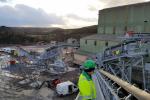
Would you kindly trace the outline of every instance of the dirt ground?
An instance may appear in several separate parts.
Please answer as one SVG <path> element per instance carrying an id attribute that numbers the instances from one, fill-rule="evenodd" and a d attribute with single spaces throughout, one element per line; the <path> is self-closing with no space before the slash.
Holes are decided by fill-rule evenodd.
<path id="1" fill-rule="evenodd" d="M 22 64 L 14 66 L 9 66 L 0 69 L 0 100 L 74 100 L 76 97 L 78 93 L 70 94 L 72 95 L 63 96 L 61 97 L 57 95 L 54 89 L 53 90 L 47 87 L 47 84 L 43 85 L 41 89 L 38 89 L 31 85 L 32 83 L 39 83 L 37 85 L 41 84 L 43 82 L 49 80 L 58 79 L 62 82 L 69 81 L 74 82 L 72 83 L 77 84 L 80 72 L 79 67 L 75 66 L 71 67 L 68 67 L 65 73 L 64 72 L 60 73 L 53 73 L 52 71 L 39 69 L 37 70 L 31 68 L 35 68 L 31 66 L 26 66 Z M 33 72 L 36 72 L 34 75 Z M 37 77 L 36 79 L 34 78 Z M 40 83 L 37 82 L 42 82 Z M 28 81 L 25 81 L 26 80 Z"/>
<path id="2" fill-rule="evenodd" d="M 41 89 L 37 89 L 31 88 L 27 85 L 20 85 L 17 83 L 21 80 L 13 79 L 8 79 L 9 81 L 4 80 L 8 83 L 6 83 L 0 82 L 0 100 L 74 100 L 76 98 L 77 94 L 78 93 L 76 93 L 69 95 L 60 97 L 56 95 L 56 93 L 52 90 L 48 88 L 45 86 L 44 85 Z M 74 70 L 64 73 L 65 74 L 56 75 L 52 75 L 48 73 L 45 72 L 41 73 L 41 77 L 40 75 L 41 80 L 44 80 L 57 78 L 61 80 L 62 82 L 64 81 L 68 81 L 68 80 L 73 82 L 73 83 L 77 84 L 78 79 L 79 75 L 79 70 L 78 68 L 72 69 Z M 6 79 L 5 77 L 4 79 Z"/>

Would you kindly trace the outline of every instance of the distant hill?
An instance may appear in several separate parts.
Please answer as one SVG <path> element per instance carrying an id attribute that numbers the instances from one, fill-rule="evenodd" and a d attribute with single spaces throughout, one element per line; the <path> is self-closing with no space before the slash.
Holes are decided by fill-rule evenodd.
<path id="1" fill-rule="evenodd" d="M 0 29 L 0 44 L 22 44 L 35 43 L 40 41 L 49 42 L 52 40 L 60 41 L 64 41 L 69 38 L 73 38 L 80 39 L 82 37 L 88 36 L 89 35 L 96 34 L 97 32 L 97 25 L 92 25 L 94 26 L 82 27 L 84 28 L 70 29 L 53 28 L 35 28 L 27 27 L 29 28 L 23 27 L 11 27 L 1 26 Z"/>
<path id="2" fill-rule="evenodd" d="M 41 35 L 47 34 L 47 33 L 57 29 L 60 29 L 58 28 L 38 28 L 34 27 L 36 28 L 32 27 L 11 27 L 11 29 L 16 33 L 27 34 L 34 35 L 38 35 L 36 34 L 40 35 L 43 34 Z"/>
<path id="3" fill-rule="evenodd" d="M 49 37 L 51 40 L 64 41 L 69 38 L 72 38 L 79 39 L 86 36 L 94 34 L 98 33 L 97 32 L 97 25 L 92 25 L 94 26 L 82 27 L 84 28 L 70 29 L 57 29 L 49 33 Z"/>
<path id="4" fill-rule="evenodd" d="M 25 34 L 20 34 L 19 32 L 15 32 L 12 28 L 3 26 L 1 27 L 0 28 L 0 44 L 25 44 L 36 41 L 35 38 L 28 36 L 24 33 Z"/>

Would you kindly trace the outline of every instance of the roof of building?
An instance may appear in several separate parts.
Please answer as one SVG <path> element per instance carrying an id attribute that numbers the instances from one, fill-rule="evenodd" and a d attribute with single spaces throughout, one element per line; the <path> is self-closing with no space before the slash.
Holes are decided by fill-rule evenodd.
<path id="1" fill-rule="evenodd" d="M 106 34 L 102 34 L 104 35 L 98 34 L 94 34 L 96 35 L 91 35 L 83 38 L 81 39 L 90 40 L 96 40 L 107 41 L 111 41 L 118 42 L 122 40 L 119 38 L 121 35 L 120 36 L 112 35 L 108 34 L 110 35 Z"/>
<path id="2" fill-rule="evenodd" d="M 71 85 L 74 84 L 70 81 L 67 81 L 65 82 L 59 83 L 58 86 L 60 87 L 69 86 L 67 85 Z"/>
<path id="3" fill-rule="evenodd" d="M 125 7 L 138 6 L 145 5 L 149 5 L 150 3 L 149 1 L 145 2 L 141 2 L 132 4 L 128 4 L 119 6 L 111 7 L 102 9 L 98 12 L 105 10 L 110 9 L 120 8 Z"/>

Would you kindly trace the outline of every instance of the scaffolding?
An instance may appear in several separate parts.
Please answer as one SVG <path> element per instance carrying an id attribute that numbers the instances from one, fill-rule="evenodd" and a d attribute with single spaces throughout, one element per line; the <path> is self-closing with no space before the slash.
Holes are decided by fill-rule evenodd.
<path id="1" fill-rule="evenodd" d="M 147 62 L 149 66 L 149 62 L 150 56 L 149 57 L 150 51 L 150 34 L 148 33 L 135 33 L 130 37 L 119 37 L 122 38 L 122 42 L 117 45 L 106 48 L 103 53 L 100 53 L 96 55 L 97 59 L 96 64 L 97 62 L 98 67 L 93 78 L 95 82 L 97 91 L 97 98 L 101 98 L 101 100 L 130 100 L 134 97 L 140 100 L 149 100 L 150 96 L 150 94 L 145 91 L 149 91 L 150 87 L 149 86 L 150 81 L 149 80 L 150 70 L 150 66 L 145 67 Z M 141 90 L 136 87 L 134 87 L 135 83 L 134 83 L 133 79 L 136 76 L 141 76 L 140 80 L 142 85 Z M 133 73 L 135 69 L 142 69 L 137 73 L 133 77 Z"/>
<path id="2" fill-rule="evenodd" d="M 106 71 L 110 74 L 115 76 L 113 77 L 117 77 L 126 82 L 130 84 L 134 84 L 133 79 L 133 73 L 135 69 L 141 69 L 141 75 L 142 77 L 140 81 L 141 81 L 143 91 L 144 90 L 148 90 L 150 89 L 149 84 L 150 80 L 149 82 L 150 68 L 150 66 L 147 67 L 148 70 L 145 69 L 145 64 L 149 62 L 146 62 L 146 59 L 150 59 L 149 57 L 150 51 L 150 35 L 145 33 L 135 33 L 131 36 L 133 37 L 127 37 L 123 38 L 122 37 L 123 41 L 117 45 L 106 48 L 102 54 L 97 54 L 97 64 L 99 65 L 98 69 L 103 69 L 104 71 L 96 72 L 97 78 L 99 79 L 101 83 L 97 84 L 101 89 L 102 94 L 104 95 L 104 99 L 107 100 L 119 100 L 116 98 L 120 98 L 122 97 L 127 100 L 128 100 L 127 97 L 129 98 L 130 97 L 131 99 L 131 95 L 132 93 L 132 96 L 134 91 L 131 92 L 127 91 L 128 92 L 125 96 L 124 94 L 126 94 L 121 91 L 122 86 L 115 81 L 105 76 L 107 75 L 101 75 L 105 73 L 102 72 Z M 147 99 L 140 99 L 143 100 L 149 100 Z M 135 74 L 140 74 L 140 72 L 138 73 Z"/>

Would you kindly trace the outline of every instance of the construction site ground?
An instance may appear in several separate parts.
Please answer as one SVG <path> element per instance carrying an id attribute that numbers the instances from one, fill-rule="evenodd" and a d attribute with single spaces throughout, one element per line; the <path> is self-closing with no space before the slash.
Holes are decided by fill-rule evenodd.
<path id="1" fill-rule="evenodd" d="M 56 94 L 55 90 L 49 88 L 45 85 L 40 89 L 31 88 L 28 84 L 24 85 L 21 85 L 17 83 L 24 79 L 20 79 L 7 77 L 5 76 L 4 78 L 1 74 L 0 92 L 1 96 L 0 94 L 0 100 L 74 100 L 77 94 L 78 93 L 76 93 L 69 95 L 65 96 L 61 96 L 61 97 Z M 45 72 L 41 73 L 40 77 L 40 81 L 48 80 L 56 78 L 60 79 L 63 83 L 63 81 L 69 81 L 67 80 L 71 81 L 76 84 L 79 76 L 79 69 L 77 68 L 70 68 L 74 70 L 67 72 L 63 74 L 56 75 L 52 75 L 48 73 Z"/>
<path id="2" fill-rule="evenodd" d="M 45 53 L 46 48 L 50 46 L 48 45 L 44 46 L 26 46 L 22 48 L 17 48 L 20 52 L 27 55 L 25 58 L 20 56 L 13 56 L 6 52 L 1 52 L 0 55 L 0 100 L 74 100 L 76 97 L 78 93 L 74 93 L 70 95 L 62 96 L 58 96 L 55 90 L 55 88 L 51 87 L 52 88 L 48 88 L 48 84 L 45 83 L 40 89 L 36 87 L 39 87 L 45 81 L 51 81 L 55 79 L 59 79 L 62 82 L 70 81 L 74 83 L 75 84 L 77 84 L 80 72 L 79 67 L 74 65 L 68 65 L 69 63 L 64 67 L 58 67 L 59 69 L 55 69 L 57 68 L 57 66 L 54 67 L 50 60 L 44 60 L 41 64 L 40 60 L 35 59 L 38 62 L 30 63 L 30 53 L 27 52 L 30 51 L 34 51 L 39 53 L 40 54 Z M 67 54 L 65 57 L 65 61 L 67 61 L 71 59 L 71 58 L 72 57 Z M 10 61 L 16 61 L 20 62 L 13 65 L 10 64 Z M 7 47 L 7 49 L 11 48 L 10 49 L 15 47 Z M 62 54 L 60 54 L 58 58 L 61 57 Z M 62 71 L 63 68 L 66 69 Z M 52 58 L 51 58 L 52 60 L 54 59 Z M 35 60 L 33 59 L 32 59 L 33 61 Z M 29 57 L 28 55 L 29 53 Z"/>

